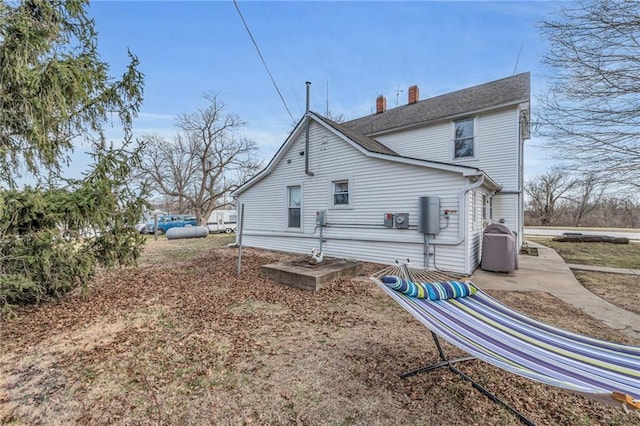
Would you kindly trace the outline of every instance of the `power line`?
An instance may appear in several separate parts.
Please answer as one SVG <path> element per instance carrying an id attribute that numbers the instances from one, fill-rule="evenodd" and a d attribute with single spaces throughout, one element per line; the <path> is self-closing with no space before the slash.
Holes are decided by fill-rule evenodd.
<path id="1" fill-rule="evenodd" d="M 292 121 L 296 121 L 295 120 L 287 105 L 281 92 L 258 46 L 240 10 L 238 5 L 237 0 L 233 0 L 234 5 L 254 46 L 269 76 L 284 106 Z"/>

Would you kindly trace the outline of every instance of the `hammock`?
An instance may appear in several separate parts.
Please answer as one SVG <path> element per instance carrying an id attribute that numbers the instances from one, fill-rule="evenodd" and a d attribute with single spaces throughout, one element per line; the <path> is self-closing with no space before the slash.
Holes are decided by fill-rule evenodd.
<path id="1" fill-rule="evenodd" d="M 570 332 L 533 319 L 508 307 L 474 286 L 471 282 L 466 282 L 474 294 L 464 297 L 454 297 L 441 300 L 411 297 L 401 291 L 417 293 L 411 288 L 412 282 L 426 281 L 429 272 L 412 269 L 403 266 L 388 268 L 371 277 L 376 284 L 419 321 L 431 330 L 441 358 L 441 362 L 406 373 L 402 377 L 445 366 L 462 375 L 478 388 L 477 384 L 453 366 L 455 362 L 478 358 L 502 369 L 536 381 L 578 393 L 610 403 L 621 404 L 626 409 L 640 409 L 640 347 L 617 344 Z M 437 335 L 473 356 L 449 361 L 441 349 Z M 492 394 L 488 393 L 491 398 L 509 408 L 526 424 L 532 423 Z M 395 290 L 389 286 L 402 287 Z"/>

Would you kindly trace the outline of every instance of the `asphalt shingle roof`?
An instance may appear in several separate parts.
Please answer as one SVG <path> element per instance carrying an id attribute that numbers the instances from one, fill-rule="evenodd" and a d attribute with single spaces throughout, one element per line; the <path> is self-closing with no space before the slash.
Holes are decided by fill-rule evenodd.
<path id="1" fill-rule="evenodd" d="M 321 120 L 328 125 L 344 135 L 368 151 L 376 153 L 392 155 L 398 156 L 398 154 L 383 144 L 371 138 L 358 133 L 346 127 L 318 114 L 314 114 L 316 118 Z"/>
<path id="2" fill-rule="evenodd" d="M 498 80 L 453 92 L 420 101 L 414 104 L 397 107 L 378 114 L 373 114 L 343 123 L 342 126 L 350 129 L 356 133 L 367 135 L 378 133 L 397 128 L 421 124 L 480 111 L 489 108 L 530 100 L 530 73 L 526 72 Z"/>

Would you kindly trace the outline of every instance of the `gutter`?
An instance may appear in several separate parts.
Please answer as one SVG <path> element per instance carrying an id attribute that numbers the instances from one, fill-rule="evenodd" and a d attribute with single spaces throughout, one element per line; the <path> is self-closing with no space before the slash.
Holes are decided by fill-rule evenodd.
<path id="1" fill-rule="evenodd" d="M 459 234 L 458 239 L 451 241 L 439 241 L 435 238 L 431 239 L 429 243 L 432 245 L 444 245 L 455 246 L 464 242 L 466 237 L 468 224 L 465 213 L 466 209 L 465 197 L 468 192 L 481 186 L 484 184 L 484 174 L 480 174 L 477 181 L 464 187 L 460 192 L 459 197 L 459 206 L 460 212 L 459 216 L 463 223 L 461 227 L 459 222 Z"/>

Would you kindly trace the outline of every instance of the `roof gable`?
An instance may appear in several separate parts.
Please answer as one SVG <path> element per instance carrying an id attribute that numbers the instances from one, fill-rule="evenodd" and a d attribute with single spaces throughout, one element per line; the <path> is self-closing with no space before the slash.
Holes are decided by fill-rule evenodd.
<path id="1" fill-rule="evenodd" d="M 449 171 L 460 173 L 464 176 L 470 176 L 485 175 L 481 170 L 473 167 L 418 159 L 401 156 L 383 144 L 369 137 L 361 135 L 346 127 L 316 113 L 310 112 L 309 117 L 360 151 L 367 156 L 385 160 Z M 305 121 L 304 116 L 265 168 L 230 194 L 235 197 L 245 191 L 268 175 L 280 162 L 290 147 L 298 138 L 305 128 Z M 499 188 L 492 180 L 488 179 L 494 187 Z"/>
<path id="2" fill-rule="evenodd" d="M 415 126 L 452 117 L 461 116 L 492 108 L 516 104 L 530 100 L 530 73 L 526 72 L 498 80 L 453 92 L 423 100 L 415 103 L 394 108 L 381 113 L 373 114 L 343 123 L 343 126 L 357 133 L 365 135 L 371 135 L 409 126 Z"/>

